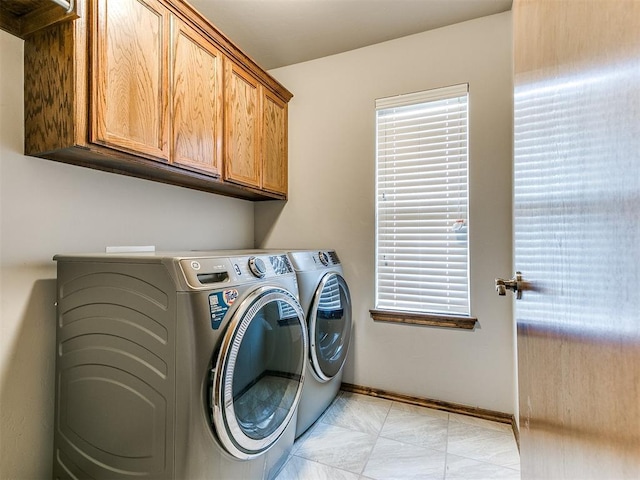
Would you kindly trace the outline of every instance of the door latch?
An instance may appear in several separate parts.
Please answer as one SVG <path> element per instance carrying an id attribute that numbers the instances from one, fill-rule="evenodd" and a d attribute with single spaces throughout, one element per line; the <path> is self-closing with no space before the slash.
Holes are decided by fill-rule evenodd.
<path id="1" fill-rule="evenodd" d="M 499 278 L 495 278 L 495 286 L 497 293 L 501 296 L 505 296 L 508 289 L 515 293 L 517 299 L 521 299 L 522 297 L 523 284 L 521 272 L 517 271 L 515 274 L 515 277 L 510 280 L 506 280 Z"/>

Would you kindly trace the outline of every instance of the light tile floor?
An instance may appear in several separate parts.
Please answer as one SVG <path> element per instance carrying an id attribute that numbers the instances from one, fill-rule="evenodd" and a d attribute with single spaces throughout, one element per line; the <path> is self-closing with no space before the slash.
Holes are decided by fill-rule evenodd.
<path id="1" fill-rule="evenodd" d="M 276 480 L 371 480 L 437 479 L 441 480 L 474 479 L 499 479 L 520 480 L 519 455 L 511 426 L 489 421 L 352 393 L 340 392 L 337 398 L 318 421 L 295 443 L 290 457 Z"/>

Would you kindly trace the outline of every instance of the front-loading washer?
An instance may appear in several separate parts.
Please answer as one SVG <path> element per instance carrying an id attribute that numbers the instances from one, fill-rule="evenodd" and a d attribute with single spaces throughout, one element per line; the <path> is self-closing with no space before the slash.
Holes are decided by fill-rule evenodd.
<path id="1" fill-rule="evenodd" d="M 303 434 L 322 414 L 336 397 L 341 385 L 344 363 L 346 359 L 352 331 L 352 314 L 350 292 L 343 275 L 343 269 L 337 254 L 334 250 L 314 251 L 289 251 L 289 257 L 297 276 L 301 304 L 306 313 L 307 328 L 309 340 L 308 372 L 305 378 L 297 416 L 296 438 Z"/>
<path id="2" fill-rule="evenodd" d="M 273 478 L 284 462 L 295 438 L 296 410 L 301 394 L 308 351 L 304 313 L 298 301 L 296 276 L 285 253 L 264 254 L 240 252 L 71 255 L 57 255 L 58 273 L 56 384 L 53 478 L 255 479 Z"/>

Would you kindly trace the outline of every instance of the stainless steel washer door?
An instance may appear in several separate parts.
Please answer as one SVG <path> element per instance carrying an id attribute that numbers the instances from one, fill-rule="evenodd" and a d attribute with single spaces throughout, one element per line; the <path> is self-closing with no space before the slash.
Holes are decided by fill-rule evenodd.
<path id="1" fill-rule="evenodd" d="M 289 292 L 278 287 L 265 287 L 255 290 L 241 303 L 230 322 L 212 370 L 211 401 L 212 419 L 216 434 L 227 451 L 236 458 L 249 459 L 264 453 L 273 445 L 284 431 L 295 412 L 302 389 L 305 361 L 308 350 L 304 314 L 296 298 Z"/>
<path id="2" fill-rule="evenodd" d="M 331 272 L 323 276 L 315 293 L 309 313 L 308 320 L 311 360 L 314 373 L 320 381 L 325 382 L 337 375 L 346 360 L 352 325 L 350 293 L 345 280 L 340 274 Z"/>

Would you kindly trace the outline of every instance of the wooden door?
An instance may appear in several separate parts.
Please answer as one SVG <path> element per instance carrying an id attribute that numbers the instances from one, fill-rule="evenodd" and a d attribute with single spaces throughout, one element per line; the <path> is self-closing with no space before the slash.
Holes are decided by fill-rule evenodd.
<path id="1" fill-rule="evenodd" d="M 225 61 L 225 133 L 224 138 L 225 144 L 224 167 L 226 180 L 245 185 L 260 188 L 261 184 L 260 135 L 260 87 L 258 81 L 246 71 L 229 60 Z"/>
<path id="2" fill-rule="evenodd" d="M 575 0 L 516 0 L 513 7 L 515 68 L 514 133 L 515 266 L 530 285 L 516 304 L 519 390 L 521 465 L 522 479 L 613 479 L 640 478 L 640 67 L 640 0 L 601 0 L 594 2 Z"/>
<path id="3" fill-rule="evenodd" d="M 287 157 L 288 145 L 287 104 L 278 98 L 268 90 L 263 88 L 263 115 L 262 126 L 263 130 L 262 141 L 262 188 L 276 193 L 287 194 L 288 162 Z"/>
<path id="4" fill-rule="evenodd" d="M 171 136 L 172 144 L 172 162 L 219 176 L 222 162 L 222 150 L 223 122 L 222 97 L 223 63 L 221 53 L 209 42 L 179 19 L 172 17 L 173 42 L 172 49 L 172 128 Z"/>
<path id="5" fill-rule="evenodd" d="M 92 37 L 92 69 L 91 140 L 96 143 L 160 159 L 167 160 L 169 156 L 168 125 L 168 55 L 169 13 L 157 0 L 93 0 L 95 28 Z"/>

